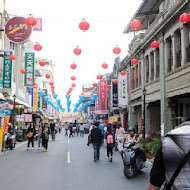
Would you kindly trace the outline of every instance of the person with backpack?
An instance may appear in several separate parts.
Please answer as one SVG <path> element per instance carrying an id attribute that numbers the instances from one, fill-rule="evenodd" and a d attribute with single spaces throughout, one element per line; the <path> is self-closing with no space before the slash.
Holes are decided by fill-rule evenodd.
<path id="1" fill-rule="evenodd" d="M 97 122 L 93 125 L 95 125 L 94 129 L 92 129 L 91 133 L 90 137 L 91 135 L 91 143 L 93 144 L 94 152 L 94 162 L 95 162 L 100 159 L 100 149 L 102 138 L 102 133 L 100 129 L 98 128 L 99 124 L 99 122 Z"/>
<path id="2" fill-rule="evenodd" d="M 107 145 L 107 157 L 110 162 L 112 162 L 113 156 L 114 141 L 114 133 L 113 133 L 111 124 L 109 123 L 107 126 L 107 132 L 105 134 L 105 138 Z"/>
<path id="3" fill-rule="evenodd" d="M 167 133 L 165 137 L 162 142 L 162 146 L 158 149 L 152 169 L 150 175 L 150 179 L 149 190 L 159 190 L 164 183 L 165 181 L 165 189 L 168 190 L 185 190 L 190 189 L 190 148 L 189 144 L 190 140 L 190 118 L 185 122 L 181 124 L 181 125 Z"/>

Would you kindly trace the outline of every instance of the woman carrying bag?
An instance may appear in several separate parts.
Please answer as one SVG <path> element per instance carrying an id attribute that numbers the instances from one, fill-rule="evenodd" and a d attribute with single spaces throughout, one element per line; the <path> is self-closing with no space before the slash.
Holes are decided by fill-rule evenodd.
<path id="1" fill-rule="evenodd" d="M 26 134 L 28 139 L 27 150 L 29 150 L 30 143 L 32 143 L 32 151 L 34 147 L 34 139 L 36 135 L 36 130 L 33 122 L 31 122 L 27 130 Z"/>
<path id="2" fill-rule="evenodd" d="M 43 150 L 47 152 L 48 150 L 48 145 L 50 130 L 48 124 L 49 123 L 45 123 L 42 129 L 42 144 L 44 147 L 44 149 Z"/>

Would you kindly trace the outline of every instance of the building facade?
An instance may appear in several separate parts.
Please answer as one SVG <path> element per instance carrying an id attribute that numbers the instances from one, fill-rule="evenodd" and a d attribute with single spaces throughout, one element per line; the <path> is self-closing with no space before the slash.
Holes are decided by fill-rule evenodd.
<path id="1" fill-rule="evenodd" d="M 131 20 L 138 18 L 142 24 L 142 30 L 134 38 L 129 46 L 129 51 L 127 56 L 122 60 L 120 70 L 126 70 L 127 74 L 129 98 L 128 111 L 128 121 L 130 126 L 137 126 L 140 131 L 145 123 L 146 131 L 153 133 L 161 132 L 161 125 L 164 126 L 164 131 L 165 133 L 170 130 L 175 126 L 179 124 L 190 116 L 190 102 L 189 98 L 190 92 L 190 58 L 189 54 L 190 46 L 190 25 L 181 23 L 179 20 L 180 15 L 185 12 L 189 12 L 190 0 L 154 0 L 148 1 L 144 0 Z M 159 48 L 155 49 L 151 47 L 151 43 L 155 40 L 160 42 Z M 138 64 L 132 66 L 130 60 L 134 58 L 138 59 Z M 128 24 L 124 32 L 125 33 L 132 32 Z"/>

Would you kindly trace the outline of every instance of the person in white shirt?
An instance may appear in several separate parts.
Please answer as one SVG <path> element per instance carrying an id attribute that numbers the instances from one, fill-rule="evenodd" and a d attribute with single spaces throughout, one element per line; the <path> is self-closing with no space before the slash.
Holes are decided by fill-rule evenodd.
<path id="1" fill-rule="evenodd" d="M 121 125 L 120 123 L 117 130 L 116 128 L 116 133 L 115 138 L 117 141 L 117 147 L 120 153 L 123 149 L 123 143 L 125 134 L 125 130 L 124 129 Z"/>
<path id="2" fill-rule="evenodd" d="M 66 121 L 64 125 L 65 131 L 65 136 L 68 136 L 68 123 Z"/>
<path id="3" fill-rule="evenodd" d="M 80 125 L 80 136 L 83 137 L 84 137 L 84 126 L 82 122 Z"/>

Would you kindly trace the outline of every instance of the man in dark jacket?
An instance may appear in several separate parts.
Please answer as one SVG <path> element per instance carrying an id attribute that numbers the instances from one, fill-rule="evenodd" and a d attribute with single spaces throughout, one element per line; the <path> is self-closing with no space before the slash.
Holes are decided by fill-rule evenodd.
<path id="1" fill-rule="evenodd" d="M 98 128 L 99 124 L 97 121 L 94 125 L 95 126 L 93 130 L 92 128 L 91 135 L 91 143 L 93 144 L 94 150 L 94 161 L 95 163 L 98 159 L 99 161 L 100 155 L 100 148 L 101 144 L 102 134 L 101 130 Z"/>

